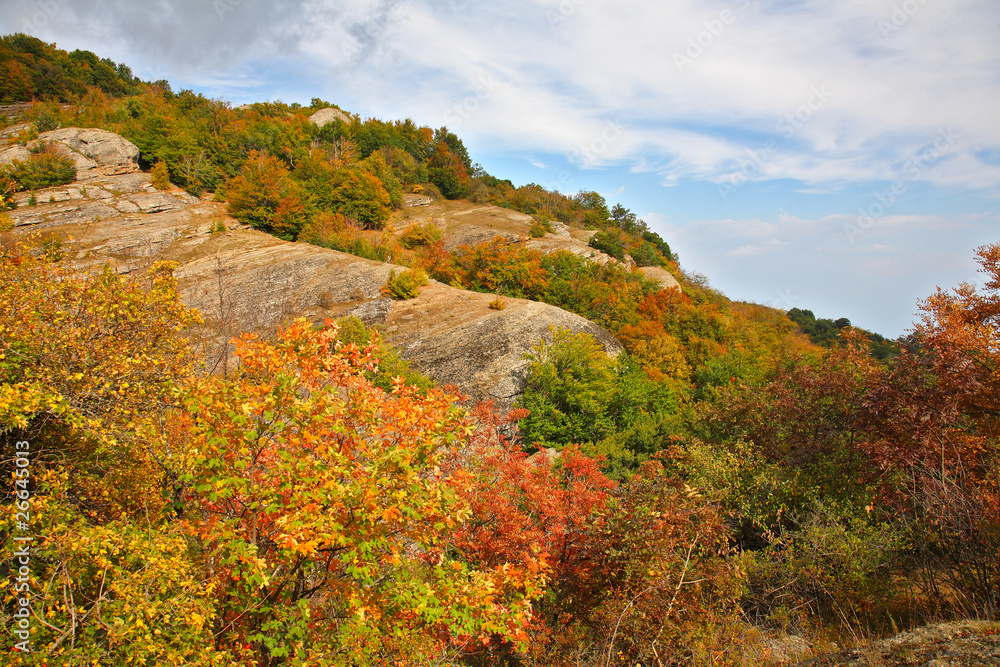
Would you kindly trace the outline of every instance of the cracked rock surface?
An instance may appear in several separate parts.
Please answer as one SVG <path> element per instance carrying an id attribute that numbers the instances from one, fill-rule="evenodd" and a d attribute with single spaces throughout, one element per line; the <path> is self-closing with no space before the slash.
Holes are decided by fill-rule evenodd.
<path id="1" fill-rule="evenodd" d="M 73 184 L 35 191 L 36 206 L 28 205 L 30 193 L 18 193 L 16 209 L 9 212 L 18 236 L 59 237 L 66 262 L 85 270 L 108 264 L 124 274 L 159 261 L 174 261 L 183 302 L 201 311 L 205 324 L 190 332 L 192 341 L 202 349 L 210 369 L 234 361 L 226 341 L 245 330 L 267 334 L 288 318 L 304 316 L 316 322 L 352 314 L 383 329 L 385 336 L 415 368 L 442 384 L 453 384 L 473 399 L 494 399 L 501 408 L 508 407 L 523 389 L 528 362 L 523 357 L 542 338 L 550 338 L 550 326 L 592 333 L 611 355 L 620 353 L 621 345 L 611 334 L 586 319 L 550 305 L 505 297 L 506 308 L 496 311 L 488 306 L 496 296 L 471 292 L 432 281 L 414 300 L 392 301 L 380 293 L 391 271 L 405 268 L 301 243 L 287 242 L 243 226 L 227 215 L 223 204 L 194 197 L 177 188 L 161 192 L 151 186 L 149 175 L 121 162 L 132 154 L 111 149 L 117 142 L 89 143 L 83 147 L 95 156 L 94 166 Z M 510 221 L 510 210 L 479 211 L 478 216 Z M 67 132 L 67 137 L 87 138 L 93 135 Z M 482 225 L 476 225 L 470 235 L 479 236 Z M 223 222 L 226 231 L 209 231 Z"/>

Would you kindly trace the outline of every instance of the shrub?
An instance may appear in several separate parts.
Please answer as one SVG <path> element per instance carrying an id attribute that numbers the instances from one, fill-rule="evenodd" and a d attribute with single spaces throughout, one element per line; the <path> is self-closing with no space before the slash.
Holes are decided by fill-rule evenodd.
<path id="1" fill-rule="evenodd" d="M 656 266 L 660 267 L 665 266 L 666 260 L 652 243 L 644 240 L 639 246 L 632 251 L 631 255 L 637 266 L 643 267 L 648 266 Z"/>
<path id="2" fill-rule="evenodd" d="M 551 223 L 546 220 L 542 220 L 534 219 L 531 225 L 529 233 L 532 238 L 538 238 L 542 237 L 547 233 L 552 231 Z"/>
<path id="3" fill-rule="evenodd" d="M 33 190 L 46 187 L 71 183 L 76 180 L 76 165 L 70 158 L 58 154 L 52 146 L 47 144 L 42 146 L 25 161 L 16 160 L 8 165 L 0 168 L 0 180 L 12 181 L 18 189 Z"/>
<path id="4" fill-rule="evenodd" d="M 891 615 L 891 602 L 897 593 L 891 572 L 906 537 L 889 525 L 852 517 L 838 508 L 819 506 L 798 527 L 783 534 L 763 551 L 752 552 L 747 562 L 748 586 L 743 606 L 753 619 L 786 626 L 785 630 L 800 630 L 796 626 L 807 612 L 850 627 L 856 624 L 870 628 L 878 625 Z"/>
<path id="5" fill-rule="evenodd" d="M 54 130 L 59 128 L 59 123 L 55 116 L 48 110 L 43 110 L 38 116 L 35 123 L 35 128 L 38 134 Z"/>
<path id="6" fill-rule="evenodd" d="M 625 244 L 620 234 L 613 231 L 608 231 L 600 230 L 589 240 L 589 246 L 607 254 L 612 257 L 620 261 L 624 261 L 625 249 Z"/>
<path id="7" fill-rule="evenodd" d="M 281 161 L 266 153 L 253 150 L 239 175 L 227 182 L 226 193 L 229 214 L 241 222 L 288 239 L 295 239 L 306 219 L 301 200 L 300 188 L 290 177 L 288 170 Z"/>
<path id="8" fill-rule="evenodd" d="M 386 284 L 381 289 L 382 294 L 389 296 L 397 300 L 405 300 L 415 298 L 418 294 L 418 287 L 428 284 L 428 279 L 426 273 L 419 269 L 407 269 L 397 276 L 395 270 L 392 270 Z"/>
<path id="9" fill-rule="evenodd" d="M 412 249 L 416 247 L 430 245 L 442 239 L 442 232 L 437 226 L 429 222 L 425 224 L 412 224 L 406 228 L 400 238 L 400 243 L 407 249 Z"/>
<path id="10" fill-rule="evenodd" d="M 14 195 L 18 188 L 17 184 L 13 181 L 0 176 L 0 212 L 12 210 L 17 206 Z"/>
<path id="11" fill-rule="evenodd" d="M 168 190 L 170 187 L 169 173 L 166 165 L 163 161 L 159 161 L 153 168 L 151 173 L 152 179 L 151 183 L 157 190 Z"/>
<path id="12" fill-rule="evenodd" d="M 488 305 L 489 308 L 495 310 L 503 310 L 507 307 L 507 303 L 503 298 L 497 297 L 491 301 Z"/>

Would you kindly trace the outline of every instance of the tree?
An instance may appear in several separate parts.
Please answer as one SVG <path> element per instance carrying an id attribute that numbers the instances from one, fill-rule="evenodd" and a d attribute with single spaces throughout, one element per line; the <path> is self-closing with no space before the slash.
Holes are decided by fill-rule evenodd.
<path id="1" fill-rule="evenodd" d="M 186 486 L 186 521 L 214 586 L 219 616 L 215 641 L 241 659 L 265 665 L 323 655 L 333 665 L 431 661 L 460 653 L 485 633 L 520 642 L 527 617 L 523 602 L 532 595 L 539 574 L 518 567 L 467 564 L 447 550 L 447 534 L 461 526 L 468 515 L 461 475 L 443 477 L 439 466 L 471 431 L 454 397 L 435 388 L 423 394 L 397 380 L 390 395 L 364 377 L 378 363 L 372 346 L 339 345 L 334 324 L 317 331 L 302 319 L 281 330 L 273 344 L 245 335 L 238 345 L 239 373 L 232 379 L 213 377 L 196 380 L 181 394 L 185 410 L 179 416 L 185 446 L 181 461 Z"/>
<path id="2" fill-rule="evenodd" d="M 263 151 L 252 151 L 239 175 L 229 181 L 226 186 L 227 210 L 233 217 L 260 230 L 272 232 L 290 240 L 294 239 L 306 220 L 298 186 L 290 177 L 289 171 L 281 161 Z"/>
<path id="3" fill-rule="evenodd" d="M 151 173 L 151 183 L 157 190 L 167 190 L 170 188 L 169 173 L 166 165 L 162 160 L 157 162 Z"/>
<path id="4" fill-rule="evenodd" d="M 533 347 L 533 352 L 527 357 L 530 361 L 526 389 L 516 405 L 528 410 L 530 414 L 520 424 L 522 436 L 526 441 L 541 447 L 599 441 L 608 436 L 614 427 L 606 411 L 614 391 L 614 365 L 601 346 L 591 335 L 561 328 L 550 330 L 552 343 L 541 341 Z"/>
<path id="5" fill-rule="evenodd" d="M 213 612 L 208 587 L 189 555 L 186 538 L 173 521 L 176 480 L 166 468 L 171 452 L 158 426 L 172 402 L 170 384 L 191 373 L 190 352 L 177 332 L 197 321 L 197 315 L 181 305 L 170 265 L 155 265 L 144 275 L 121 276 L 109 268 L 85 276 L 35 258 L 27 248 L 15 246 L 0 258 L 0 441 L 4 510 L 0 518 L 0 571 L 4 577 L 14 576 L 10 566 L 25 543 L 14 541 L 17 536 L 32 535 L 30 570 L 33 653 L 11 653 L 12 664 L 90 663 L 117 665 L 148 663 L 225 664 L 225 656 L 211 647 Z M 15 524 L 13 475 L 29 483 L 16 489 L 29 495 L 26 526 Z M 15 451 L 29 463 L 15 469 Z"/>
<path id="6" fill-rule="evenodd" d="M 456 155 L 445 141 L 439 141 L 427 163 L 430 181 L 436 186 L 447 199 L 455 199 L 465 196 L 468 192 L 471 183 L 467 168 L 459 155 Z"/>
<path id="7" fill-rule="evenodd" d="M 976 255 L 986 277 L 983 291 L 964 283 L 951 292 L 939 290 L 921 304 L 922 316 L 914 331 L 914 345 L 896 359 L 892 373 L 863 405 L 871 437 L 867 449 L 885 470 L 902 472 L 901 484 L 888 500 L 910 515 L 915 530 L 916 564 L 925 575 L 923 579 L 933 599 L 949 602 L 966 613 L 994 613 L 1000 604 L 1000 382 L 1000 243 L 979 248 Z"/>

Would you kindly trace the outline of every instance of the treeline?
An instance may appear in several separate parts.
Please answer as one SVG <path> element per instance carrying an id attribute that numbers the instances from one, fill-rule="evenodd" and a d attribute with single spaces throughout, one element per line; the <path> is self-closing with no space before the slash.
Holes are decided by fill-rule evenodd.
<path id="1" fill-rule="evenodd" d="M 829 348 L 838 344 L 841 332 L 853 326 L 848 318 L 840 318 L 836 320 L 825 318 L 816 318 L 813 312 L 807 309 L 792 308 L 787 313 L 789 318 L 798 325 L 800 330 L 813 342 L 824 347 Z M 877 359 L 885 361 L 898 354 L 899 348 L 897 344 L 876 333 L 858 329 L 865 335 L 869 342 L 872 354 Z"/>
<path id="2" fill-rule="evenodd" d="M 521 406 L 531 410 L 520 426 L 526 441 L 558 449 L 580 442 L 584 452 L 608 456 L 612 474 L 627 478 L 645 456 L 661 461 L 691 488 L 705 494 L 727 517 L 746 577 L 740 608 L 756 625 L 812 637 L 835 628 L 848 635 L 877 634 L 930 619 L 957 617 L 995 618 L 1000 604 L 1000 459 L 997 416 L 1000 412 L 1000 244 L 978 249 L 986 286 L 981 293 L 969 285 L 928 297 L 909 343 L 885 364 L 873 357 L 865 334 L 845 327 L 836 345 L 822 351 L 773 347 L 752 352 L 713 354 L 700 370 L 716 381 L 691 385 L 650 381 L 649 373 L 636 373 L 635 354 L 609 361 L 587 336 L 564 333 L 536 347 Z"/>
<path id="3" fill-rule="evenodd" d="M 134 94 L 140 90 L 140 82 L 128 66 L 116 63 L 107 58 L 101 59 L 89 51 L 78 50 L 68 53 L 29 35 L 20 33 L 0 37 L 0 103 L 9 104 L 35 101 L 68 103 L 88 93 L 93 87 L 110 96 L 119 97 Z"/>
<path id="4" fill-rule="evenodd" d="M 341 214 L 351 224 L 367 230 L 381 228 L 392 209 L 400 206 L 402 191 L 419 191 L 451 199 L 463 197 L 507 207 L 532 215 L 542 230 L 551 221 L 602 231 L 593 238 L 593 246 L 622 261 L 627 252 L 640 266 L 661 265 L 675 259 L 665 241 L 621 205 L 610 209 L 600 194 L 586 191 L 572 197 L 531 184 L 515 188 L 511 182 L 491 176 L 474 164 L 460 138 L 445 128 L 419 127 L 410 120 L 392 122 L 373 119 L 337 120 L 320 128 L 307 121 L 312 112 L 334 105 L 314 98 L 308 107 L 278 102 L 255 104 L 240 108 L 187 91 L 173 92 L 167 81 L 141 82 L 125 67 L 83 51 L 65 52 L 28 35 L 4 36 L 0 50 L 1 96 L 7 101 L 78 101 L 73 109 L 39 105 L 24 117 L 37 120 L 40 132 L 61 125 L 97 127 L 116 132 L 139 146 L 144 167 L 163 162 L 171 180 L 197 196 L 209 191 L 230 198 L 233 215 L 257 227 L 292 240 L 320 215 Z M 248 192 L 261 191 L 247 201 Z"/>

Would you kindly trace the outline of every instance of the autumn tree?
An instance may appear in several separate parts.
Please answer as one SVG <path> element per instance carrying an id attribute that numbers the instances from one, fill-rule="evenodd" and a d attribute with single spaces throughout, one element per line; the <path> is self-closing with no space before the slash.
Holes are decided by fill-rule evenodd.
<path id="1" fill-rule="evenodd" d="M 169 385 L 190 373 L 190 355 L 178 332 L 197 318 L 181 305 L 169 265 L 155 265 L 145 276 L 122 277 L 110 269 L 82 275 L 37 259 L 24 247 L 12 246 L 0 260 L 0 466 L 4 478 L 0 533 L 0 577 L 9 583 L 19 565 L 17 536 L 31 535 L 31 653 L 11 653 L 11 664 L 77 664 L 89 661 L 112 665 L 152 663 L 226 664 L 224 655 L 210 648 L 213 612 L 207 585 L 190 556 L 184 535 L 173 522 L 176 484 L 166 465 L 172 453 L 157 425 L 172 403 Z M 15 509 L 13 475 L 29 483 L 16 488 L 30 495 L 26 511 Z M 28 457 L 28 467 L 14 467 L 15 453 Z M 13 589 L 4 585 L 5 609 Z"/>
<path id="2" fill-rule="evenodd" d="M 298 186 L 290 177 L 288 169 L 281 161 L 265 152 L 252 151 L 239 175 L 228 182 L 226 187 L 227 209 L 233 217 L 258 229 L 272 232 L 289 239 L 294 239 L 307 221 Z"/>
<path id="3" fill-rule="evenodd" d="M 240 371 L 232 380 L 216 377 L 199 379 L 182 392 L 183 469 L 186 486 L 186 525 L 197 539 L 199 558 L 214 584 L 217 608 L 216 643 L 241 658 L 265 665 L 320 656 L 331 665 L 435 662 L 462 653 L 478 638 L 495 634 L 516 643 L 524 640 L 527 606 L 542 576 L 537 568 L 459 561 L 447 548 L 448 534 L 464 524 L 469 512 L 461 474 L 443 476 L 439 464 L 469 431 L 453 396 L 434 388 L 423 395 L 399 380 L 388 395 L 364 377 L 377 363 L 374 346 L 339 345 L 333 324 L 317 331 L 301 319 L 280 332 L 273 344 L 246 335 L 239 343 Z"/>
<path id="4" fill-rule="evenodd" d="M 912 518 L 916 535 L 917 563 L 932 599 L 947 601 L 967 613 L 994 614 L 1000 601 L 1000 417 L 1000 243 L 978 248 L 977 257 L 986 281 L 981 291 L 966 283 L 949 292 L 940 289 L 921 304 L 922 316 L 914 331 L 914 345 L 898 356 L 891 374 L 863 406 L 871 438 L 866 450 L 886 469 L 902 476 L 892 503 Z"/>

